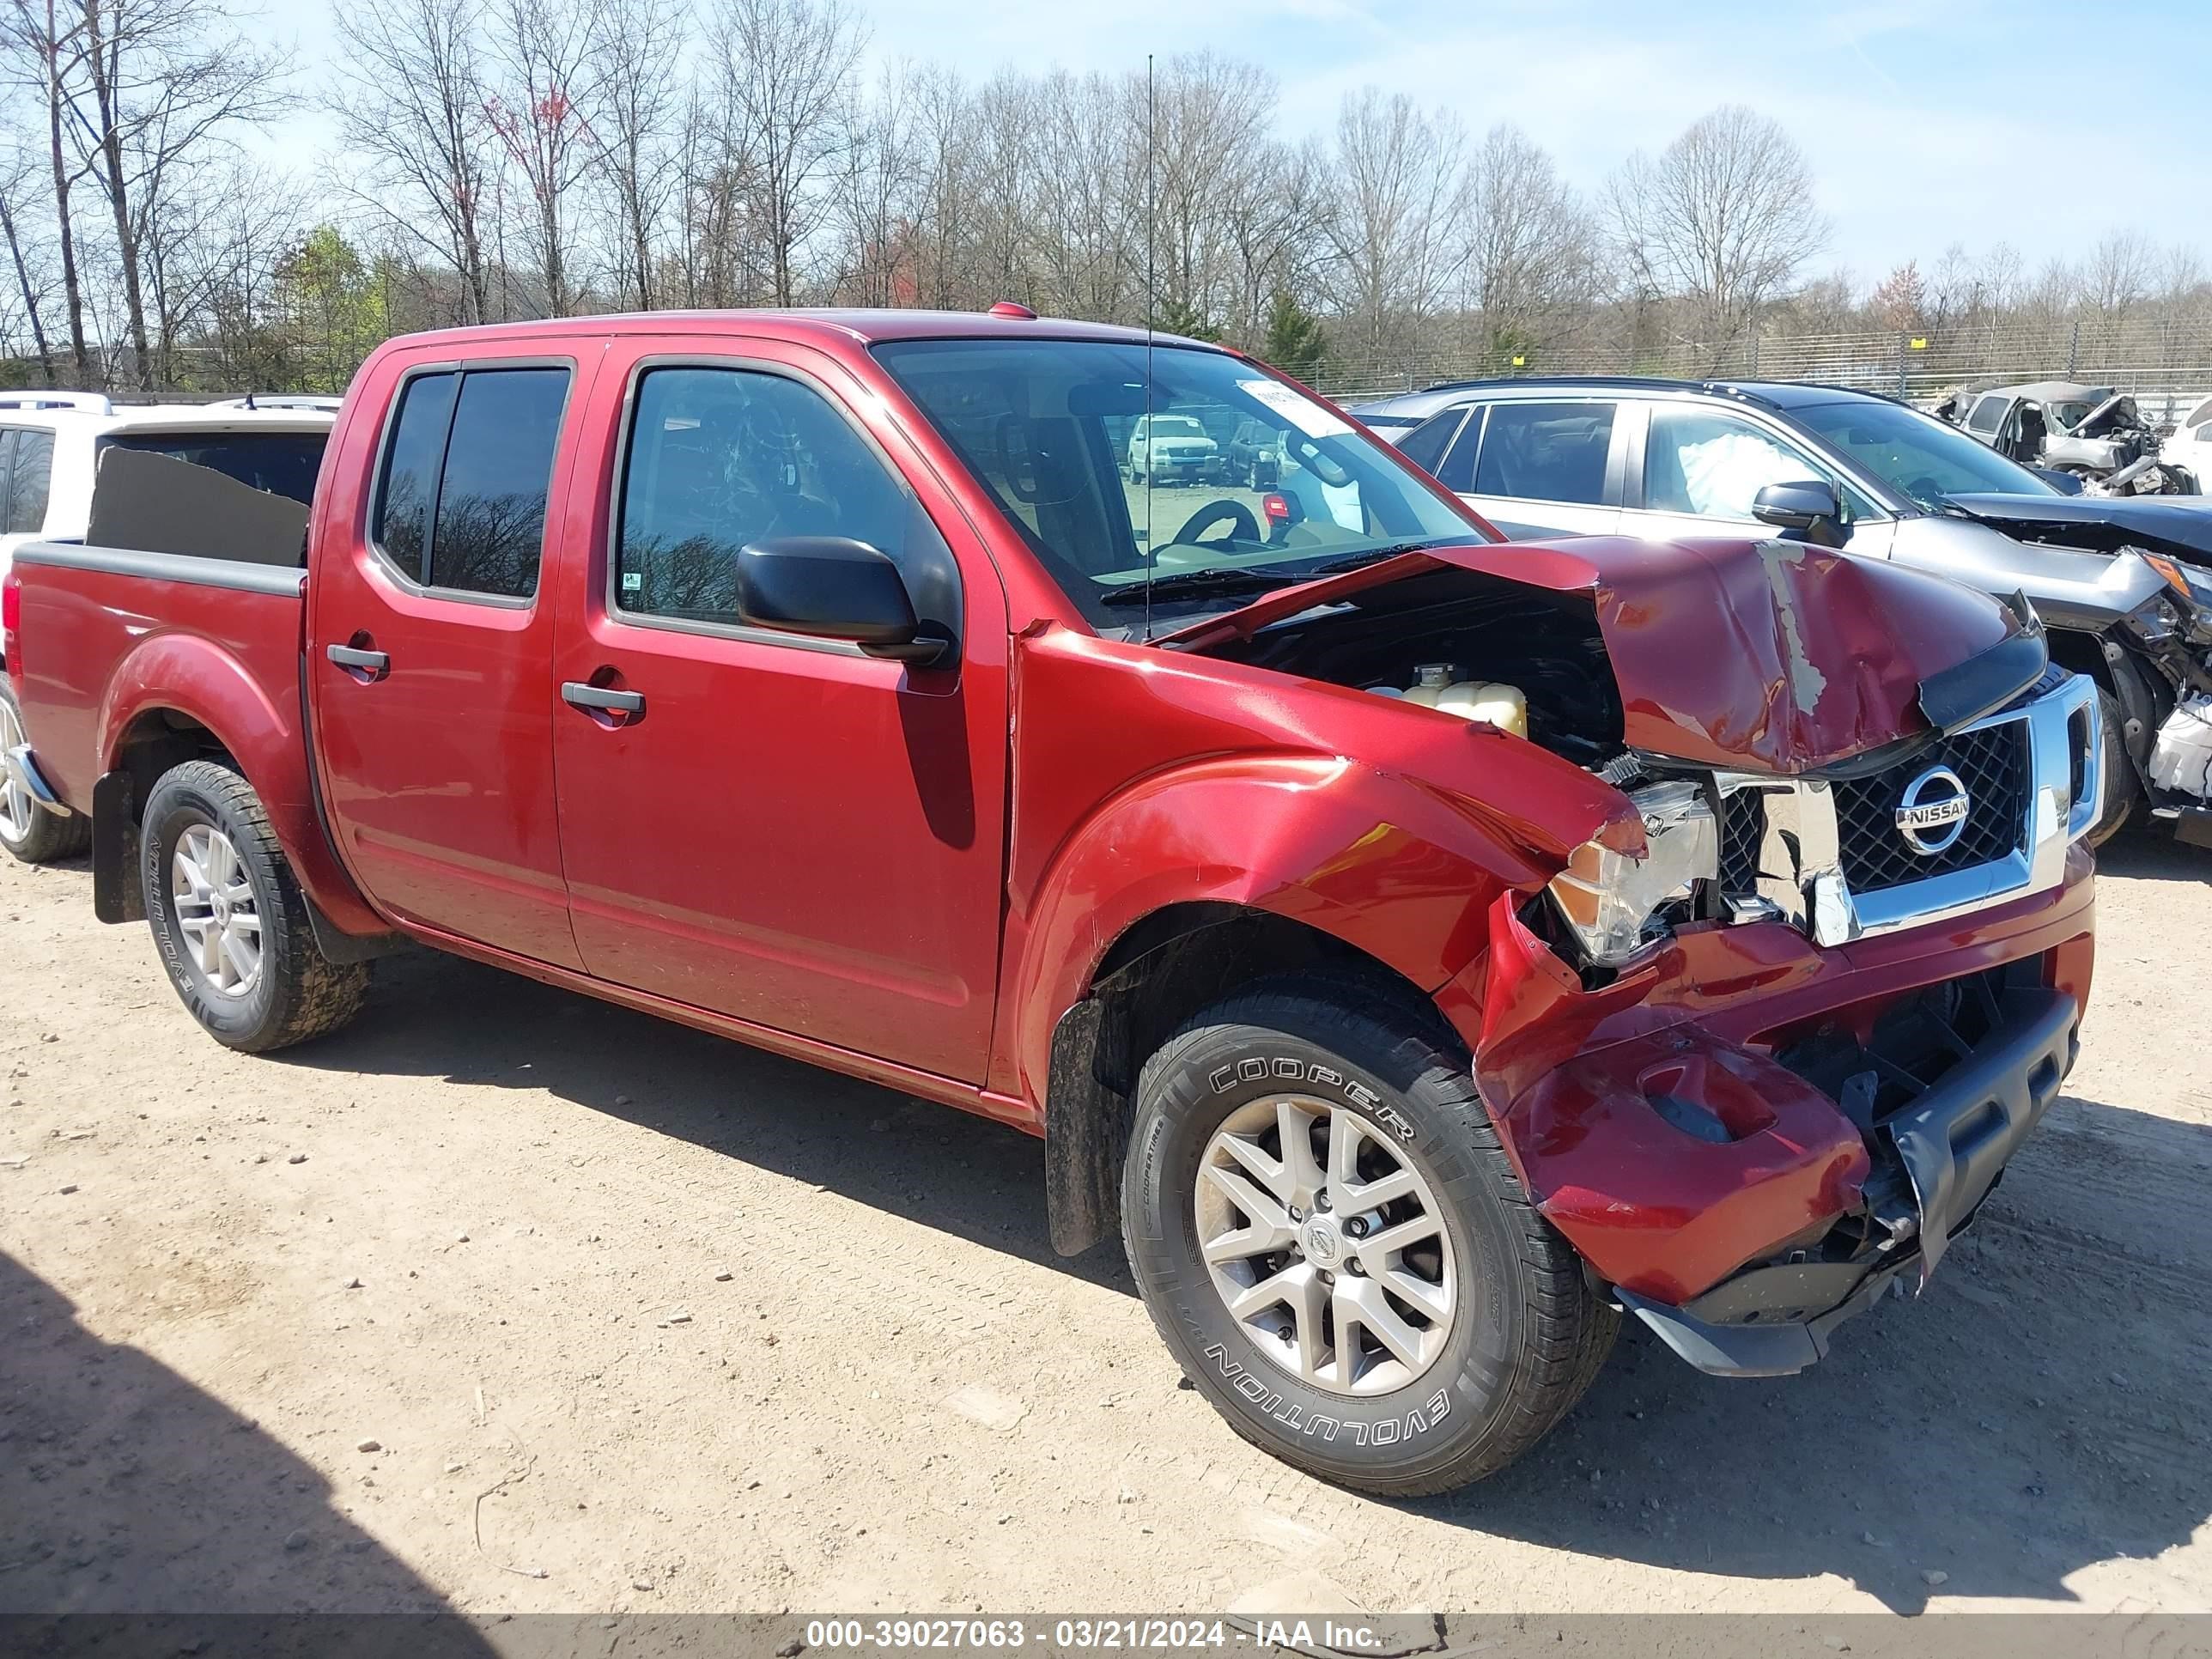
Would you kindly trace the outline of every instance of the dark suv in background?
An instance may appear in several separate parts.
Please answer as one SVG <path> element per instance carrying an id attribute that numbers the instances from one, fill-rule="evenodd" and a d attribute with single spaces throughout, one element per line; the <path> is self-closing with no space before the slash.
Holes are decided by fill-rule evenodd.
<path id="1" fill-rule="evenodd" d="M 1410 429 L 1377 430 L 1512 538 L 1620 534 L 1668 541 L 1767 524 L 1862 554 L 1929 568 L 2004 598 L 2024 593 L 2048 628 L 2053 659 L 2097 681 L 2108 748 L 2128 763 L 2112 766 L 2099 838 L 2110 836 L 2147 802 L 2154 817 L 2191 842 L 2212 847 L 2212 501 L 2081 496 L 1997 453 L 1946 422 L 1889 398 L 1824 385 L 1577 377 L 1463 383 L 1382 404 L 1386 422 L 1433 398 L 1437 408 Z"/>

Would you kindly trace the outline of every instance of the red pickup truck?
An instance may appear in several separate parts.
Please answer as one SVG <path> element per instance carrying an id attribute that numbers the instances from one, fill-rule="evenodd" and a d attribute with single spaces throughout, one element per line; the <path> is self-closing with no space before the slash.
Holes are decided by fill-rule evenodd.
<path id="1" fill-rule="evenodd" d="M 2050 667 L 2033 614 L 1917 572 L 1830 551 L 1796 486 L 1768 492 L 1774 539 L 1511 544 L 1329 405 L 1231 350 L 1018 314 L 788 313 L 593 318 L 407 337 L 379 349 L 346 397 L 319 484 L 303 568 L 86 546 L 27 546 L 5 586 L 5 665 L 27 731 L 9 773 L 49 812 L 89 816 L 98 915 L 145 920 L 185 1007 L 220 1042 L 261 1051 L 330 1032 L 362 1007 L 371 957 L 404 940 L 435 946 L 988 1115 L 1040 1135 L 1053 1241 L 1073 1254 L 1120 1230 L 1139 1291 L 1176 1358 L 1240 1434 L 1307 1470 L 1376 1493 L 1434 1492 L 1492 1472 L 1534 1443 L 1592 1382 L 1625 1310 L 1707 1372 L 1780 1375 L 1816 1360 L 1838 1322 L 1931 1271 L 2060 1087 L 2090 981 L 2099 731 L 2090 686 Z M 1120 465 L 1145 415 L 1272 431 L 1284 463 L 1261 489 L 1129 478 Z"/>

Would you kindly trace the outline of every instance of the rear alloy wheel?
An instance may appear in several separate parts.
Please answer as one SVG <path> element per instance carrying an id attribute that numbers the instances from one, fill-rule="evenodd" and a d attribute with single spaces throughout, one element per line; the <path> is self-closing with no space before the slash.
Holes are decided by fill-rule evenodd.
<path id="1" fill-rule="evenodd" d="M 1502 1468 L 1540 1440 L 1589 1388 L 1613 1342 L 1618 1316 L 1592 1291 L 1577 1254 L 1531 1206 L 1449 1034 L 1423 1012 L 1358 984 L 1304 976 L 1258 982 L 1195 1017 L 1148 1060 L 1140 1074 L 1122 1188 L 1123 1231 L 1133 1273 L 1157 1328 L 1193 1382 L 1238 1433 L 1275 1456 L 1323 1479 L 1378 1495 L 1408 1497 L 1458 1487 Z"/>
<path id="2" fill-rule="evenodd" d="M 0 845 L 21 863 L 40 865 L 83 854 L 89 848 L 90 820 L 80 814 L 64 817 L 42 807 L 9 755 L 27 741 L 12 685 L 0 683 Z"/>
<path id="3" fill-rule="evenodd" d="M 237 774 L 215 761 L 196 761 L 175 767 L 161 777 L 149 796 L 140 836 L 141 872 L 149 923 L 166 970 L 186 1009 L 209 1033 L 228 1047 L 252 1054 L 280 1048 L 331 1031 L 351 1019 L 363 1003 L 368 976 L 367 963 L 332 963 L 318 948 L 307 903 L 254 790 Z"/>

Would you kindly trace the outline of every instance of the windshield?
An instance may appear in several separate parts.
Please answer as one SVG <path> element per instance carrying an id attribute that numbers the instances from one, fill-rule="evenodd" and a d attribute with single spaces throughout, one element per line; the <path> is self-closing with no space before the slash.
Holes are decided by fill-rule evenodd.
<path id="1" fill-rule="evenodd" d="M 318 471 L 329 435 L 328 428 L 306 431 L 209 432 L 204 431 L 149 431 L 118 433 L 102 440 L 103 446 L 161 454 L 190 464 L 210 468 L 248 486 L 311 505 Z"/>
<path id="2" fill-rule="evenodd" d="M 1795 408 L 1793 416 L 1880 481 L 1925 509 L 1939 510 L 1951 495 L 1986 493 L 2045 495 L 2060 493 L 2045 481 L 1950 425 L 1899 404 L 1857 400 Z"/>
<path id="3" fill-rule="evenodd" d="M 874 353 L 987 488 L 1049 574 L 1095 625 L 1130 629 L 1150 574 L 1156 611 L 1186 617 L 1195 609 L 1237 605 L 1259 588 L 1315 574 L 1323 565 L 1413 545 L 1488 540 L 1468 513 L 1438 495 L 1397 456 L 1304 393 L 1226 353 L 1163 345 L 1152 350 L 1148 416 L 1146 350 L 1141 343 L 1043 339 L 1033 342 L 939 340 L 882 343 Z M 1250 453 L 1255 437 L 1279 448 L 1261 459 Z M 1206 438 L 1205 447 L 1165 446 L 1170 439 Z M 1240 427 L 1255 428 L 1232 452 Z"/>

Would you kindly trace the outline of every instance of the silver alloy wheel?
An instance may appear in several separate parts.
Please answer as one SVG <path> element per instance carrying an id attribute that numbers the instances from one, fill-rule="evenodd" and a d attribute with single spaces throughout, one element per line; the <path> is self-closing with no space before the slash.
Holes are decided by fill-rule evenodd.
<path id="1" fill-rule="evenodd" d="M 1215 1288 L 1255 1346 L 1271 1360 L 1314 1386 L 1340 1395 L 1377 1395 L 1408 1385 L 1433 1364 L 1449 1340 L 1457 1304 L 1451 1242 L 1429 1183 L 1394 1138 L 1354 1109 L 1321 1099 L 1292 1096 L 1263 1098 L 1236 1109 L 1212 1135 L 1201 1158 L 1195 1194 L 1198 1241 Z"/>
<path id="2" fill-rule="evenodd" d="M 196 823 L 185 828 L 175 846 L 171 866 L 172 891 L 179 928 L 189 943 L 194 963 L 212 990 L 228 998 L 245 998 L 260 983 L 263 964 L 261 922 L 250 881 L 232 842 L 210 824 Z"/>
<path id="3" fill-rule="evenodd" d="M 12 760 L 7 758 L 9 752 L 27 741 L 12 705 L 0 700 L 0 836 L 11 846 L 20 846 L 29 837 L 40 808 Z"/>

